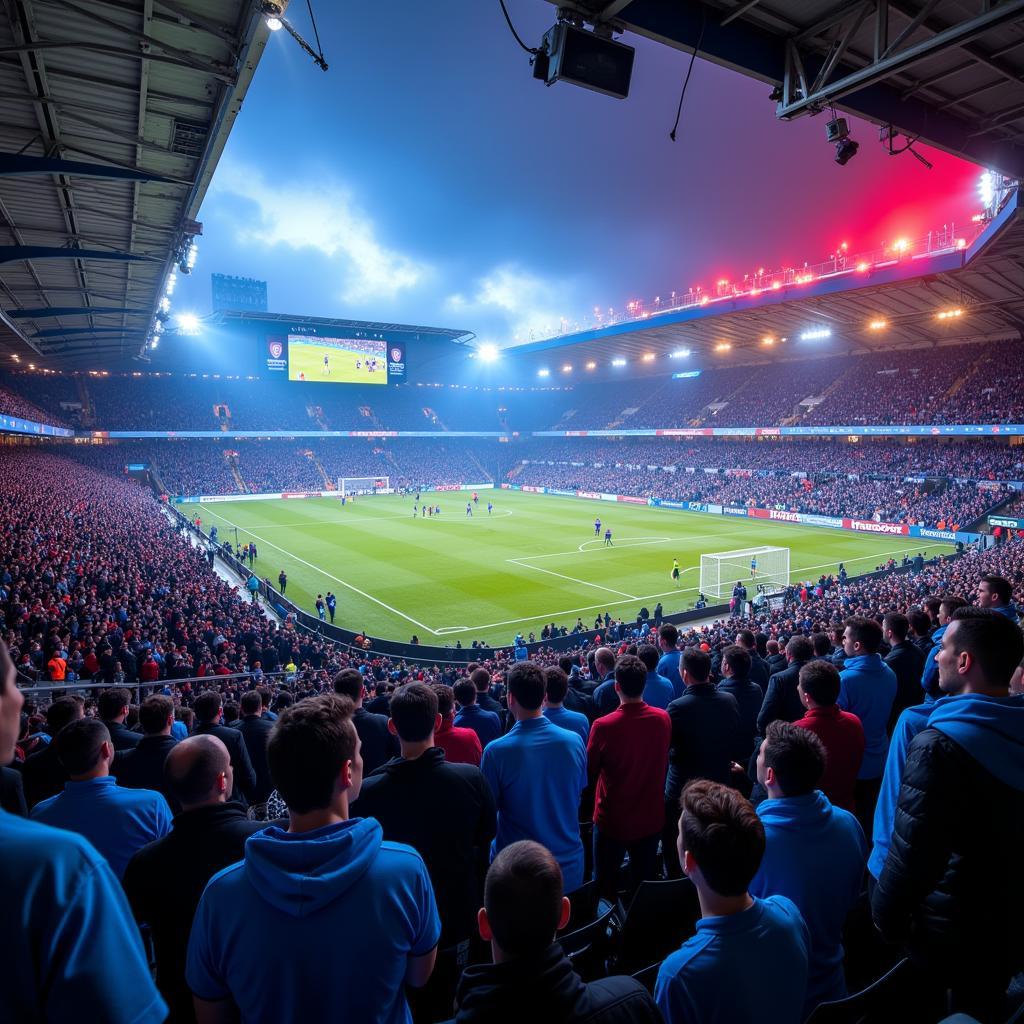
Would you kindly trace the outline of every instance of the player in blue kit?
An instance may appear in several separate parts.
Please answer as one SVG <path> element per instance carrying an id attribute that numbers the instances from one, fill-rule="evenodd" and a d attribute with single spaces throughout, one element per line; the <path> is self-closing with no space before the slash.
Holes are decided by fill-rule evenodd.
<path id="1" fill-rule="evenodd" d="M 757 557 L 753 556 L 750 563 L 751 579 L 756 578 L 757 572 Z"/>
<path id="2" fill-rule="evenodd" d="M 612 541 L 612 532 L 610 528 L 606 528 L 604 536 L 604 546 L 613 546 Z"/>
<path id="3" fill-rule="evenodd" d="M 493 504 L 489 501 L 487 507 L 488 515 L 492 515 L 491 514 L 493 510 Z"/>
<path id="4" fill-rule="evenodd" d="M 595 519 L 594 526 L 594 537 L 600 537 L 601 523 L 600 519 L 599 517 Z"/>
<path id="5" fill-rule="evenodd" d="M 473 517 L 473 512 L 471 503 L 467 502 L 466 511 L 466 517 Z"/>

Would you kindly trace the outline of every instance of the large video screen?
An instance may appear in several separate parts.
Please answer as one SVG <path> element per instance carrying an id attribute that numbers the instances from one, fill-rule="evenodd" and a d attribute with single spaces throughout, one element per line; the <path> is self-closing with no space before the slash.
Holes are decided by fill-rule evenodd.
<path id="1" fill-rule="evenodd" d="M 288 339 L 288 378 L 293 381 L 339 383 L 388 384 L 388 346 L 385 340 L 317 337 L 289 334 Z"/>

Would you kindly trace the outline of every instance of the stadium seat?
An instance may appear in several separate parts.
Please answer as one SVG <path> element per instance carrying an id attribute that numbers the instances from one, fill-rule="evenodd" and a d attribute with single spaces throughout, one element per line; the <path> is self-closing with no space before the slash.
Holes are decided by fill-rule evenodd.
<path id="1" fill-rule="evenodd" d="M 586 982 L 606 975 L 605 963 L 610 946 L 610 938 L 612 919 L 617 907 L 602 901 L 598 916 L 588 924 L 560 938 L 559 943 L 577 971 Z"/>
<path id="2" fill-rule="evenodd" d="M 633 974 L 634 980 L 638 981 L 653 995 L 656 980 L 661 966 L 661 962 L 657 962 Z"/>
<path id="3" fill-rule="evenodd" d="M 907 988 L 908 981 L 913 974 L 912 962 L 906 957 L 880 978 L 861 991 L 844 999 L 819 1004 L 807 1019 L 806 1024 L 878 1024 L 901 1019 L 900 1005 Z"/>
<path id="4" fill-rule="evenodd" d="M 661 959 L 678 948 L 684 940 L 693 934 L 701 914 L 695 886 L 688 878 L 668 881 L 650 881 L 641 883 L 628 909 L 618 914 L 616 947 L 614 955 L 615 973 L 630 973 Z"/>

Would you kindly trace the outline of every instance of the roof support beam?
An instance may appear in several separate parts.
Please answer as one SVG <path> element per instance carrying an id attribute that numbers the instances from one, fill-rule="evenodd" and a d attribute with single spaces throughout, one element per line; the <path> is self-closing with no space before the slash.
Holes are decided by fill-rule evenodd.
<path id="1" fill-rule="evenodd" d="M 151 257 L 109 250 L 98 250 L 30 245 L 15 245 L 11 246 L 0 246 L 0 263 L 28 260 L 48 259 L 105 260 L 120 262 L 160 262 Z"/>
<path id="2" fill-rule="evenodd" d="M 112 306 L 89 307 L 85 306 L 67 306 L 59 307 L 17 308 L 6 310 L 7 316 L 13 319 L 30 319 L 34 320 L 57 317 L 88 315 L 100 315 L 149 316 L 149 310 L 128 307 Z"/>

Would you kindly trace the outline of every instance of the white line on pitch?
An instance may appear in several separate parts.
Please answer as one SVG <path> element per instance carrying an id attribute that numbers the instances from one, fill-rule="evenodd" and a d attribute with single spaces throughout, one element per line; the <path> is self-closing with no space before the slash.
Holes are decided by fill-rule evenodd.
<path id="1" fill-rule="evenodd" d="M 528 569 L 544 573 L 570 581 L 580 585 L 587 586 L 620 596 L 632 600 L 639 600 L 635 596 L 617 590 L 552 571 L 528 564 L 518 559 L 507 559 L 506 561 Z"/>
<path id="2" fill-rule="evenodd" d="M 240 527 L 222 515 L 211 511 L 215 515 L 233 528 L 239 529 L 272 548 L 328 578 L 404 619 L 422 629 L 436 636 L 436 631 L 393 607 L 339 578 L 327 572 L 320 567 L 312 564 L 289 551 L 259 536 L 248 529 Z"/>

